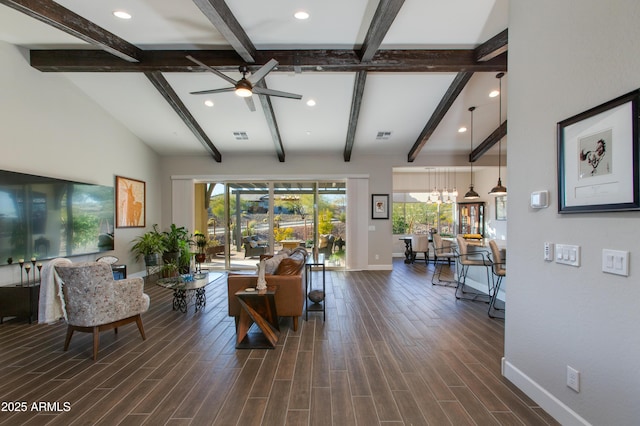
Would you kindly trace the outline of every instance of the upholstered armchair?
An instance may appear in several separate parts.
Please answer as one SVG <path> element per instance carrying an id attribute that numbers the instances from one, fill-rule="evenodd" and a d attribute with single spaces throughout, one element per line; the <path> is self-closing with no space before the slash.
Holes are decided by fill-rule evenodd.
<path id="1" fill-rule="evenodd" d="M 335 236 L 331 234 L 324 234 L 319 236 L 318 247 L 318 252 L 325 255 L 325 259 L 329 259 L 333 252 L 334 244 L 335 240 Z"/>
<path id="2" fill-rule="evenodd" d="M 85 262 L 65 265 L 56 265 L 55 270 L 58 275 L 63 297 L 65 318 L 68 325 L 64 348 L 65 352 L 68 348 L 74 331 L 87 332 L 93 333 L 93 359 L 97 360 L 99 341 L 99 332 L 114 328 L 116 333 L 118 327 L 131 322 L 136 322 L 142 338 L 146 339 L 142 322 L 141 315 L 149 309 L 150 299 L 143 291 L 144 282 L 142 278 L 133 278 L 118 280 L 114 280 L 111 268 L 109 264 L 98 262 Z"/>

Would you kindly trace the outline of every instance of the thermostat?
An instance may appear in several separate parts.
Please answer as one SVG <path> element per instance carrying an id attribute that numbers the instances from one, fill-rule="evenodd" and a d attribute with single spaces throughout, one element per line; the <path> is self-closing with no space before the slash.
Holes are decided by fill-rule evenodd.
<path id="1" fill-rule="evenodd" d="M 531 193 L 531 199 L 530 203 L 531 207 L 536 209 L 548 207 L 549 192 L 545 190 L 546 191 L 536 191 Z"/>

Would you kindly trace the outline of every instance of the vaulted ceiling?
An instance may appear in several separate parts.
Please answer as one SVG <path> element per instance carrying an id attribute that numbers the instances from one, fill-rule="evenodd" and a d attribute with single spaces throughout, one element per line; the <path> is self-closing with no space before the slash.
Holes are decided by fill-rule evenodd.
<path id="1" fill-rule="evenodd" d="M 103 0 L 91 3 L 85 0 L 0 0 L 0 40 L 29 50 L 30 66 L 44 73 L 60 73 L 161 155 L 209 155 L 215 161 L 250 153 L 271 153 L 284 163 L 289 152 L 301 155 L 332 153 L 346 162 L 361 154 L 406 153 L 407 165 L 425 155 L 468 154 L 473 161 L 492 149 L 497 140 L 506 141 L 506 78 L 495 78 L 507 68 L 507 0 L 342 0 L 269 2 L 254 0 L 233 1 L 215 0 Z M 188 55 L 236 80 L 241 78 L 238 67 L 245 64 L 252 73 L 273 58 L 280 64 L 262 80 L 261 87 L 303 95 L 301 100 L 253 95 L 256 111 L 250 111 L 243 99 L 230 92 L 194 96 L 190 92 L 231 87 L 228 81 L 187 59 Z M 470 133 L 458 133 L 459 127 L 470 127 L 469 107 L 474 106 L 473 151 L 470 154 Z M 113 17 L 113 11 L 124 9 L 133 16 L 126 21 Z M 502 105 L 488 94 L 502 85 Z M 311 14 L 307 20 L 296 20 L 293 15 L 301 9 Z"/>

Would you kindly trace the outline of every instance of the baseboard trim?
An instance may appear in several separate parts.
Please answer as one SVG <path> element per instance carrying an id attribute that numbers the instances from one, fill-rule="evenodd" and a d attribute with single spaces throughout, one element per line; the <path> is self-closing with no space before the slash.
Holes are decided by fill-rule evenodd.
<path id="1" fill-rule="evenodd" d="M 391 271 L 393 269 L 392 264 L 378 264 L 376 265 L 368 265 L 367 270 L 387 270 Z"/>
<path id="2" fill-rule="evenodd" d="M 503 376 L 508 379 L 555 419 L 564 426 L 588 426 L 591 424 L 541 386 L 504 358 L 502 360 L 502 368 Z"/>

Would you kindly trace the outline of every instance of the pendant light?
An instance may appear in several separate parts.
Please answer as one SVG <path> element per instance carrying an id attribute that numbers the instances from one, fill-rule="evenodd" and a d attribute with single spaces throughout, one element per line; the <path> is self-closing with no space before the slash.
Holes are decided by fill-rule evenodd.
<path id="1" fill-rule="evenodd" d="M 496 187 L 492 188 L 489 194 L 498 196 L 507 194 L 507 188 L 502 185 L 501 178 L 501 142 L 502 138 L 500 138 L 498 142 L 499 156 L 498 173 L 499 171 L 498 181 Z M 500 128 L 501 124 L 501 118 L 502 114 L 501 109 L 501 99 L 502 95 L 501 84 L 501 80 L 504 75 L 505 74 L 501 72 L 496 75 L 499 81 L 499 119 L 498 124 Z"/>
<path id="2" fill-rule="evenodd" d="M 469 191 L 465 194 L 464 199 L 479 199 L 479 194 L 474 190 L 473 183 L 473 162 L 470 157 L 470 176 L 471 176 Z M 476 108 L 472 106 L 469 110 L 471 114 L 470 131 L 470 156 L 473 150 L 473 112 Z"/>

